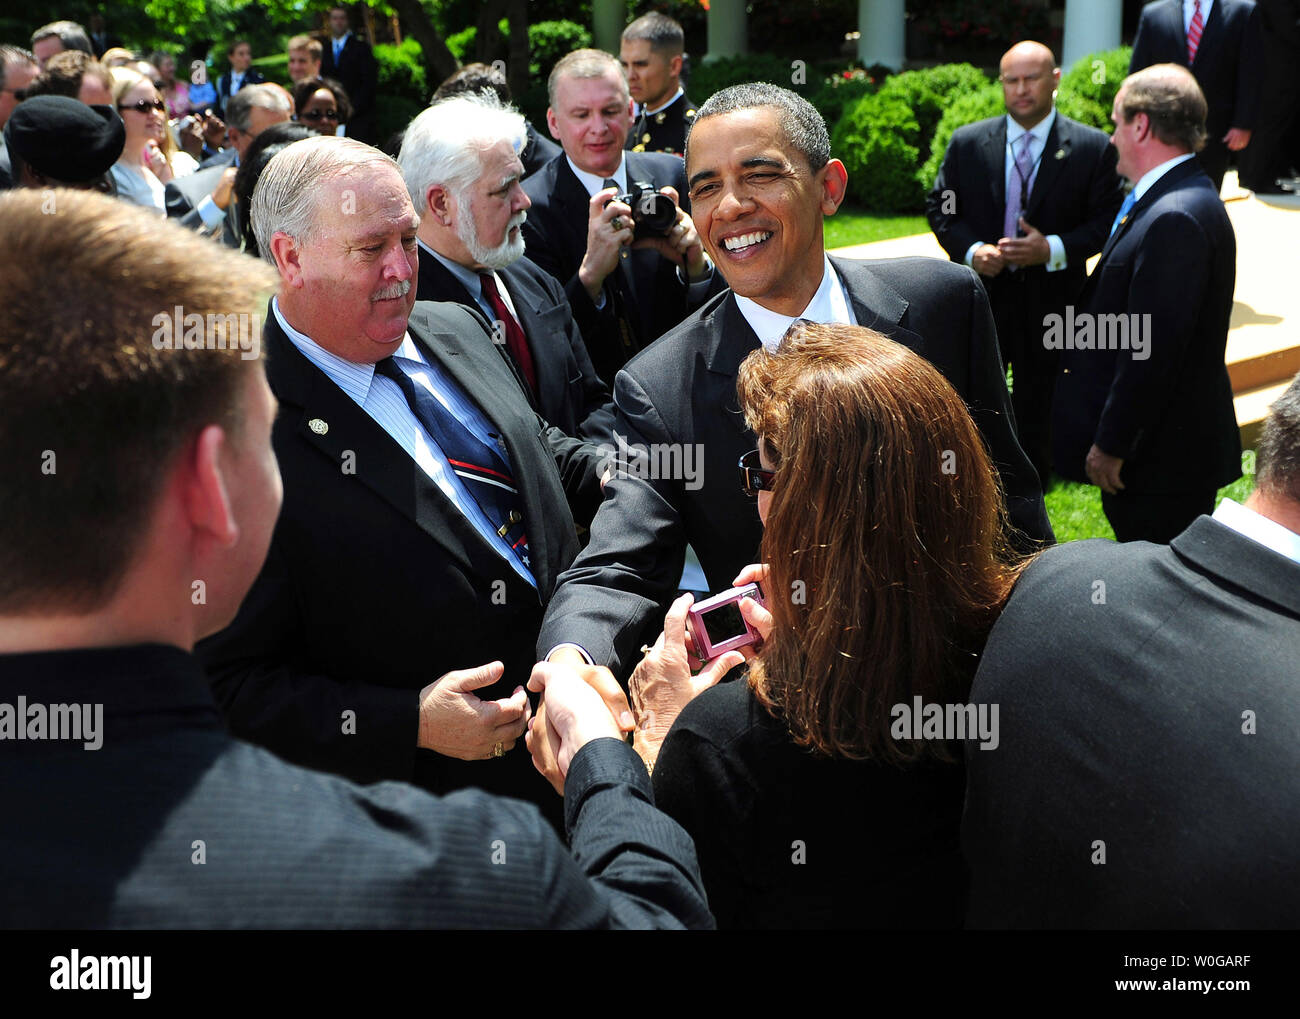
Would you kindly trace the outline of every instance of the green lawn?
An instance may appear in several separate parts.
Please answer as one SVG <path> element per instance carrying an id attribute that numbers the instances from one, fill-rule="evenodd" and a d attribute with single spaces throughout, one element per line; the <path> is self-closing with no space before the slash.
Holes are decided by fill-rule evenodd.
<path id="1" fill-rule="evenodd" d="M 825 246 L 830 249 L 929 232 L 929 225 L 924 216 L 918 215 L 885 216 L 868 213 L 845 203 L 835 215 L 824 220 Z"/>
<path id="2" fill-rule="evenodd" d="M 1054 476 L 1045 496 L 1048 514 L 1059 543 L 1095 537 L 1114 538 L 1114 534 L 1102 513 L 1100 489 L 1094 486 L 1066 481 Z M 1226 497 L 1242 503 L 1253 489 L 1253 474 L 1248 474 L 1220 490 L 1216 503 Z"/>

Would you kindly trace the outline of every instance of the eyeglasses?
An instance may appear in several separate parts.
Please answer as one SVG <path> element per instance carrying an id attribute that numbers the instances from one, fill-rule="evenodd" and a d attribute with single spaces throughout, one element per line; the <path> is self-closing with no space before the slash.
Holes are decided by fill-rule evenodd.
<path id="1" fill-rule="evenodd" d="M 161 99 L 151 101 L 142 99 L 132 104 L 126 105 L 119 104 L 118 109 L 123 111 L 132 110 L 146 115 L 152 110 L 163 112 L 166 108 L 165 104 Z"/>
<path id="2" fill-rule="evenodd" d="M 308 121 L 315 122 L 324 119 L 334 121 L 339 120 L 339 114 L 337 110 L 324 110 L 322 111 L 309 111 L 298 115 L 298 119 Z"/>
<path id="3" fill-rule="evenodd" d="M 743 455 L 739 460 L 738 464 L 740 471 L 742 489 L 746 495 L 755 499 L 760 491 L 772 492 L 776 471 L 762 468 L 759 450 L 755 449 Z"/>

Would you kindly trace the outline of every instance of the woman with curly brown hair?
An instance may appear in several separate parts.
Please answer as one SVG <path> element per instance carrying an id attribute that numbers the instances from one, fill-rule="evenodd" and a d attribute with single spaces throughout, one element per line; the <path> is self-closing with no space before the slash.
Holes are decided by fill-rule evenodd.
<path id="1" fill-rule="evenodd" d="M 866 328 L 798 322 L 775 353 L 757 349 L 741 366 L 737 387 L 746 423 L 759 437 L 759 449 L 742 461 L 742 484 L 757 496 L 764 527 L 760 566 L 747 567 L 736 583 L 761 580 L 767 608 L 746 598 L 740 612 L 765 636 L 744 680 L 712 686 L 742 655 L 729 651 L 692 678 L 685 625 L 689 594 L 672 605 L 662 634 L 630 680 L 639 725 L 634 745 L 652 769 L 657 803 L 694 836 L 712 910 L 720 927 L 956 927 L 961 923 L 965 882 L 958 841 L 964 781 L 959 748 L 896 727 L 896 705 L 959 705 L 966 699 L 985 639 L 1022 568 L 1005 545 L 1006 517 L 995 471 L 963 400 L 936 369 L 906 348 Z"/>

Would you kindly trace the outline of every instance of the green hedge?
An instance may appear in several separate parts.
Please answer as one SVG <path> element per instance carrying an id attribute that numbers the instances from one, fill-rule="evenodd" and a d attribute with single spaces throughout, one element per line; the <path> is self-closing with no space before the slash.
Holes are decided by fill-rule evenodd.
<path id="1" fill-rule="evenodd" d="M 847 104 L 832 133 L 832 149 L 848 168 L 850 198 L 875 212 L 919 212 L 933 183 L 952 134 L 960 126 L 1006 113 L 1001 87 L 970 64 L 954 64 L 890 76 L 875 91 Z M 1131 50 L 1127 47 L 1088 55 L 1063 74 L 1057 98 L 1057 109 L 1064 115 L 1107 131 L 1112 130 L 1109 117 L 1115 94 L 1127 73 Z"/>
<path id="2" fill-rule="evenodd" d="M 736 84 L 751 82 L 768 82 L 795 91 L 809 99 L 822 84 L 822 77 L 813 69 L 805 65 L 802 69 L 792 66 L 792 60 L 772 55 L 750 54 L 704 62 L 693 63 L 689 80 L 686 87 L 693 101 L 701 105 L 715 93 Z M 803 84 L 792 80 L 797 77 L 805 78 Z"/>
<path id="3" fill-rule="evenodd" d="M 1056 106 L 1064 115 L 1109 132 L 1113 130 L 1110 116 L 1115 95 L 1127 74 L 1132 51 L 1130 47 L 1121 47 L 1113 50 L 1091 54 L 1081 59 L 1062 76 Z"/>
<path id="4" fill-rule="evenodd" d="M 844 162 L 849 174 L 849 195 L 855 202 L 872 211 L 885 212 L 917 211 L 923 208 L 926 189 L 921 172 L 931 156 L 932 139 L 945 110 L 964 95 L 983 92 L 990 85 L 984 73 L 965 63 L 903 73 L 886 78 L 877 91 L 848 106 L 832 134 L 832 150 Z"/>

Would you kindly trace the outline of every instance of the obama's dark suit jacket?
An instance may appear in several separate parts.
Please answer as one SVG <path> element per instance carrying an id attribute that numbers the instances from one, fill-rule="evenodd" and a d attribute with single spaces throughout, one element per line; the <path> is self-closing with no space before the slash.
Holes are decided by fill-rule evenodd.
<path id="1" fill-rule="evenodd" d="M 1294 928 L 1300 913 L 1300 699 L 1297 695 L 1297 664 L 1300 660 L 1300 564 L 1203 515 L 1168 545 L 1091 540 L 1050 548 L 1023 574 L 989 637 L 971 692 L 970 703 L 998 705 L 999 746 L 986 751 L 968 742 L 963 846 L 971 871 L 968 924 L 975 927 L 1090 928 Z"/>
<path id="2" fill-rule="evenodd" d="M 538 387 L 534 395 L 524 384 L 523 389 L 542 418 L 568 435 L 604 443 L 612 439 L 613 409 L 610 391 L 596 374 L 561 286 L 526 257 L 497 272 L 510 296 L 533 359 Z M 421 246 L 419 253 L 418 300 L 457 302 L 482 312 L 474 297 L 451 271 Z"/>
<path id="3" fill-rule="evenodd" d="M 729 292 L 718 296 L 628 364 L 617 377 L 615 430 L 631 447 L 670 444 L 680 452 L 682 468 L 673 478 L 650 479 L 636 475 L 656 473 L 648 467 L 623 470 L 609 482 L 591 529 L 591 542 L 563 576 L 547 611 L 537 650 L 543 656 L 562 641 L 576 643 L 619 675 L 636 660 L 638 646 L 661 630 L 664 611 L 680 577 L 687 542 L 696 550 L 712 591 L 726 589 L 740 569 L 756 560 L 762 532 L 756 504 L 740 490 L 736 461 L 758 443 L 739 412 L 735 378 L 742 359 L 761 344 Z M 972 269 L 929 257 L 860 261 L 831 257 L 831 263 L 846 287 L 858 325 L 877 330 L 928 359 L 967 401 L 1008 494 L 1011 520 L 1030 540 L 1054 540 L 1037 477 L 1017 440 L 988 300 Z M 687 453 L 696 458 L 692 478 L 685 471 Z"/>
<path id="4" fill-rule="evenodd" d="M 1264 56 L 1262 27 L 1256 4 L 1248 0 L 1215 0 L 1203 27 L 1194 62 L 1188 64 L 1182 0 L 1158 0 L 1143 6 L 1131 57 L 1130 74 L 1153 64 L 1172 63 L 1189 68 L 1203 90 L 1207 103 L 1207 142 L 1199 157 L 1217 190 L 1221 185 L 1229 157 L 1222 138 L 1230 128 L 1255 129 L 1260 104 Z"/>
<path id="5" fill-rule="evenodd" d="M 522 183 L 532 203 L 523 229 L 529 258 L 561 283 L 571 306 L 597 373 L 611 387 L 617 371 L 634 354 L 685 319 L 691 310 L 689 288 L 679 277 L 676 265 L 653 250 L 624 248 L 620 263 L 604 282 L 605 305 L 598 311 L 577 275 L 587 248 L 589 195 L 562 152 Z M 639 181 L 658 187 L 674 186 L 689 214 L 684 166 L 681 158 L 662 153 L 624 153 L 627 184 Z M 632 334 L 625 342 L 613 312 L 620 301 Z"/>
<path id="6" fill-rule="evenodd" d="M 402 778 L 439 793 L 470 785 L 537 800 L 554 809 L 555 796 L 533 769 L 522 741 L 501 760 L 463 762 L 418 748 L 418 691 L 446 672 L 501 659 L 507 668 L 501 682 L 478 692 L 484 698 L 504 697 L 528 679 L 543 606 L 579 547 L 566 496 L 588 512 L 600 494 L 595 450 L 548 427 L 516 393 L 516 383 L 476 314 L 456 305 L 417 302 L 407 329 L 429 358 L 443 366 L 501 431 L 522 496 L 537 591 L 514 572 L 388 433 L 292 344 L 269 311 L 264 332 L 269 382 L 280 404 L 272 438 L 284 483 L 284 502 L 265 565 L 231 626 L 198 646 L 233 734 L 266 747 L 291 762 L 334 772 L 359 782 Z"/>

